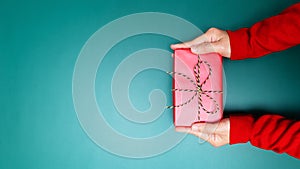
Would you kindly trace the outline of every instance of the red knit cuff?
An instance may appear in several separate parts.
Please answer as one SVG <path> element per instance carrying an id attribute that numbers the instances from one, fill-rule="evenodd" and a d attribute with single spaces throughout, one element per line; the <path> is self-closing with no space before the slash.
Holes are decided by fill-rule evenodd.
<path id="1" fill-rule="evenodd" d="M 248 55 L 247 53 L 249 49 L 246 48 L 249 46 L 248 43 L 249 39 L 248 34 L 247 32 L 248 28 L 242 28 L 236 31 L 231 31 L 227 30 L 228 35 L 229 35 L 230 42 L 231 54 L 230 59 L 233 60 L 238 60 L 245 59 L 249 56 Z"/>
<path id="2" fill-rule="evenodd" d="M 254 120 L 253 116 L 251 115 L 231 115 L 230 118 L 230 144 L 245 143 L 249 141 L 251 133 Z"/>

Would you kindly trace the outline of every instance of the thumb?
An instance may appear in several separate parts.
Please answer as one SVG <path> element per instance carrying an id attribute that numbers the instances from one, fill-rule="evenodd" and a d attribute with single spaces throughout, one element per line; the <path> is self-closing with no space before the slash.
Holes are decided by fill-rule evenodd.
<path id="1" fill-rule="evenodd" d="M 192 46 L 191 49 L 192 53 L 196 54 L 200 54 L 215 53 L 219 53 L 218 48 L 218 43 L 214 42 L 215 43 L 210 43 L 204 42 L 206 43 L 202 43 L 197 45 Z"/>

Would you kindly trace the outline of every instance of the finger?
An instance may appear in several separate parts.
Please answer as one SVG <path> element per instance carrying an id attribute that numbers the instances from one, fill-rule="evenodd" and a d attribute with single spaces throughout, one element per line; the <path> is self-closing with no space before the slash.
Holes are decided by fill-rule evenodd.
<path id="1" fill-rule="evenodd" d="M 178 132 L 183 132 L 187 133 L 191 131 L 191 128 L 187 127 L 175 127 L 175 131 Z"/>
<path id="2" fill-rule="evenodd" d="M 192 46 L 191 42 L 183 42 L 185 43 L 173 44 L 171 46 L 170 45 L 171 49 L 176 50 L 174 49 L 186 48 L 190 48 Z"/>
<path id="3" fill-rule="evenodd" d="M 195 45 L 207 42 L 210 42 L 208 36 L 208 35 L 209 34 L 205 33 L 196 38 L 190 41 L 178 44 L 174 44 L 170 46 L 173 50 L 181 48 L 190 48 Z"/>
<path id="4" fill-rule="evenodd" d="M 198 137 L 203 140 L 206 141 L 208 141 L 208 143 L 210 139 L 210 135 L 206 133 L 198 133 Z"/>
<path id="5" fill-rule="evenodd" d="M 196 123 L 192 125 L 192 129 L 193 131 L 197 131 L 203 133 L 211 134 L 215 132 L 217 128 L 219 123 Z"/>
<path id="6" fill-rule="evenodd" d="M 214 42 L 216 43 L 205 43 L 207 42 L 196 45 L 192 46 L 191 49 L 192 53 L 197 54 L 201 54 L 214 53 L 216 53 L 214 52 L 219 53 L 218 48 L 218 43 Z"/>
<path id="7" fill-rule="evenodd" d="M 209 133 L 205 133 L 198 131 L 191 129 L 193 128 L 181 127 L 177 127 L 174 129 L 178 132 L 183 132 L 194 135 L 195 136 L 205 141 L 206 141 L 210 142 L 211 138 L 210 140 L 211 134 Z"/>
<path id="8" fill-rule="evenodd" d="M 211 140 L 208 138 L 210 138 L 210 134 L 204 133 L 197 131 L 191 130 L 186 133 L 188 133 L 193 135 L 203 140 L 207 141 Z"/>
<path id="9" fill-rule="evenodd" d="M 173 44 L 170 46 L 173 50 L 181 48 L 191 48 L 193 46 L 197 45 L 201 43 L 208 42 L 207 38 L 205 34 L 202 35 L 193 40 L 186 42 L 177 44 Z"/>
<path id="10" fill-rule="evenodd" d="M 210 39 L 208 37 L 210 36 L 206 33 L 203 34 L 191 41 L 192 44 L 199 44 L 203 43 L 210 42 Z"/>

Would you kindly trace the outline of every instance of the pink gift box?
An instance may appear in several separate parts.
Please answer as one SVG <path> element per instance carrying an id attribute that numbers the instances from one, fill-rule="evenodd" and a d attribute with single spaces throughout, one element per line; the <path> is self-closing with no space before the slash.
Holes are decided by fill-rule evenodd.
<path id="1" fill-rule="evenodd" d="M 222 118 L 223 112 L 223 104 L 222 100 L 223 96 L 222 91 L 222 58 L 218 53 L 213 53 L 202 55 L 196 55 L 191 53 L 190 49 L 178 49 L 174 51 L 174 61 L 173 84 L 173 108 L 174 126 L 190 126 L 194 123 L 199 122 L 214 122 L 218 121 Z"/>

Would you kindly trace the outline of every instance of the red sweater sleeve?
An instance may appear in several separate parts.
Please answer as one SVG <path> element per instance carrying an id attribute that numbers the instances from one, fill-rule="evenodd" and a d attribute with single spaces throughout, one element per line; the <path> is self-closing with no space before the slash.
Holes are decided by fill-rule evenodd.
<path id="1" fill-rule="evenodd" d="M 300 121 L 296 121 L 290 120 L 278 115 L 264 115 L 256 119 L 251 115 L 230 115 L 230 144 L 245 143 L 249 141 L 251 142 L 251 144 L 257 147 L 268 150 L 272 150 L 278 153 L 286 153 L 292 156 L 300 159 Z"/>
<path id="2" fill-rule="evenodd" d="M 255 24 L 250 28 L 242 28 L 236 31 L 227 31 L 230 39 L 231 51 L 231 60 L 236 60 L 250 58 L 255 58 L 274 52 L 280 51 L 291 47 L 300 44 L 300 3 L 298 3 L 288 8 L 278 15 L 268 18 L 262 21 Z"/>

